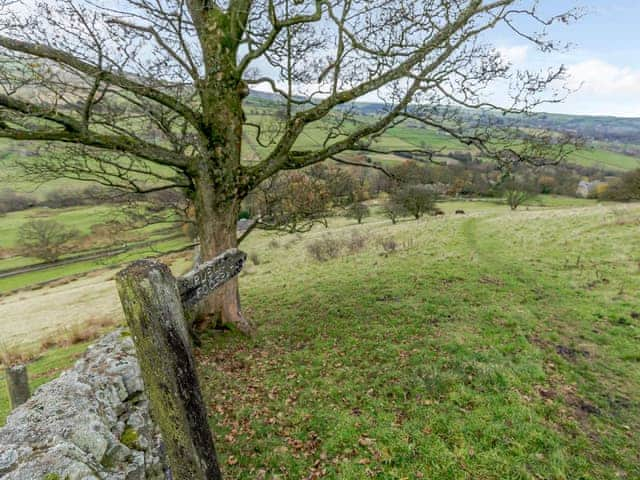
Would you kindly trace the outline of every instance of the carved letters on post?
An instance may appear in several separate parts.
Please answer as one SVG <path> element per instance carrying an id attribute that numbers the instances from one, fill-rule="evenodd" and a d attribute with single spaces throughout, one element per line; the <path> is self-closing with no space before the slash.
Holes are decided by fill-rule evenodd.
<path id="1" fill-rule="evenodd" d="M 231 249 L 210 261 L 203 263 L 185 275 L 177 279 L 178 286 L 184 309 L 188 310 L 194 307 L 196 304 L 225 283 L 239 274 L 243 267 L 246 260 L 246 254 L 236 249 Z"/>

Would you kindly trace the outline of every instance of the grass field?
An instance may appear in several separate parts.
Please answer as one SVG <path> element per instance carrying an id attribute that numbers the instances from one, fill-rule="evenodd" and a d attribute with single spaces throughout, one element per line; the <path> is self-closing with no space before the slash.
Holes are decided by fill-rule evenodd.
<path id="1" fill-rule="evenodd" d="M 13 162 L 18 157 L 24 161 L 30 146 L 4 141 L 0 141 L 0 183 L 10 185 L 12 189 L 24 192 L 30 192 L 39 200 L 45 199 L 48 193 L 61 189 L 72 190 L 80 190 L 87 187 L 87 183 L 66 179 L 60 179 L 43 183 L 37 179 L 23 179 L 19 168 L 12 168 Z M 432 128 L 413 128 L 407 125 L 401 125 L 390 130 L 376 140 L 372 146 L 381 151 L 418 149 L 422 148 L 446 155 L 454 151 L 466 151 L 470 148 L 451 137 Z M 567 162 L 588 167 L 594 167 L 610 171 L 624 171 L 640 168 L 640 158 L 607 150 L 604 142 L 588 145 L 568 157 Z M 262 125 L 261 143 L 268 143 L 278 137 L 281 132 L 276 121 L 277 110 L 274 105 L 267 102 L 256 109 L 251 106 L 247 107 L 247 118 L 250 123 Z M 304 130 L 295 145 L 299 149 L 308 149 L 321 148 L 326 139 L 331 123 L 321 121 L 311 125 Z M 247 126 L 244 135 L 243 155 L 245 163 L 254 163 L 266 157 L 273 148 L 273 144 L 267 147 L 261 145 L 255 140 L 256 131 L 255 127 Z M 399 156 L 373 154 L 372 158 L 388 166 L 405 160 Z M 154 172 L 168 174 L 162 167 L 150 164 L 149 168 Z M 361 122 L 371 122 L 372 118 L 355 116 Z M 349 129 L 355 128 L 355 124 L 350 123 L 344 128 Z"/>
<path id="2" fill-rule="evenodd" d="M 78 231 L 80 235 L 86 235 L 90 233 L 92 227 L 103 223 L 114 216 L 115 208 L 111 206 L 96 206 L 92 207 L 78 207 L 61 209 L 36 208 L 23 211 L 8 213 L 0 218 L 0 248 L 13 248 L 17 247 L 18 241 L 19 229 L 24 223 L 34 220 L 54 220 L 63 224 L 68 227 Z"/>
<path id="3" fill-rule="evenodd" d="M 423 148 L 445 154 L 455 151 L 467 151 L 469 147 L 460 143 L 452 137 L 430 128 L 413 128 L 409 126 L 403 125 L 390 130 L 376 140 L 374 147 L 381 150 L 407 150 Z M 607 150 L 601 145 L 587 145 L 569 156 L 566 162 L 588 167 L 595 167 L 606 170 L 623 171 L 640 168 L 640 158 L 630 156 Z M 327 125 L 321 124 L 305 129 L 297 144 L 297 148 L 316 148 L 321 146 L 327 134 Z M 254 129 L 249 129 L 245 136 L 245 149 L 247 158 L 254 158 L 264 157 L 270 150 L 260 147 L 253 139 L 255 133 Z M 252 115 L 248 118 L 253 122 L 265 126 L 267 131 L 273 123 L 273 115 Z M 405 160 L 399 157 L 392 157 L 395 162 Z M 389 159 L 383 159 L 383 163 L 390 165 Z M 263 141 L 269 137 L 265 135 Z"/>
<path id="4" fill-rule="evenodd" d="M 225 479 L 288 479 L 311 478 L 354 479 L 640 479 L 640 270 L 640 205 L 599 205 L 591 201 L 544 198 L 541 204 L 512 213 L 503 205 L 486 202 L 444 202 L 445 217 L 393 225 L 375 214 L 362 226 L 337 218 L 328 232 L 321 228 L 303 236 L 278 236 L 256 233 L 242 248 L 257 255 L 258 264 L 248 264 L 241 281 L 245 310 L 258 326 L 258 336 L 250 341 L 233 333 L 207 335 L 197 354 Z M 326 235 L 349 240 L 355 231 L 369 240 L 365 248 L 320 264 L 310 259 L 306 246 Z M 395 239 L 397 251 L 385 254 L 377 239 Z M 463 216 L 452 215 L 460 207 L 468 213 Z"/>
<path id="5" fill-rule="evenodd" d="M 432 128 L 413 128 L 407 125 L 401 125 L 390 130 L 376 140 L 374 147 L 381 150 L 408 150 L 421 148 L 446 154 L 455 151 L 467 151 L 469 147 L 460 143 L 452 137 L 442 133 Z M 640 158 L 622 154 L 606 149 L 603 143 L 587 145 L 569 156 L 567 162 L 588 167 L 595 167 L 606 170 L 623 171 L 640 168 Z M 322 146 L 327 134 L 328 124 L 320 123 L 305 130 L 296 144 L 297 148 L 316 148 Z M 253 140 L 255 129 L 248 128 L 245 137 L 245 149 L 247 158 L 263 157 L 268 153 L 269 149 L 261 147 Z M 261 114 L 249 115 L 249 120 L 254 123 L 262 125 L 267 132 L 274 127 L 275 110 L 268 108 L 261 108 Z M 362 116 L 361 121 L 368 122 L 372 120 Z M 399 157 L 393 157 L 396 162 L 405 160 Z M 268 134 L 264 134 L 263 141 L 270 138 Z M 390 165 L 389 160 L 385 164 Z"/>
<path id="6" fill-rule="evenodd" d="M 93 234 L 92 229 L 116 218 L 121 207 L 105 205 L 104 206 L 76 207 L 59 209 L 35 208 L 18 212 L 12 212 L 0 217 L 0 251 L 9 256 L 0 259 L 0 271 L 41 263 L 40 259 L 19 255 L 19 229 L 25 223 L 32 220 L 54 220 L 79 232 L 78 238 L 81 249 L 69 253 L 70 256 L 91 253 L 99 243 L 104 247 L 119 247 L 126 243 L 132 249 L 123 254 L 59 266 L 0 279 L 0 294 L 42 283 L 109 267 L 117 266 L 140 257 L 148 256 L 178 249 L 189 243 L 188 239 L 181 237 L 178 229 L 167 230 L 167 225 L 161 224 L 151 225 L 121 233 L 130 239 L 139 239 L 133 242 L 121 242 L 111 246 L 112 239 Z M 87 243 L 86 236 L 91 236 Z"/>
<path id="7" fill-rule="evenodd" d="M 354 229 L 369 237 L 394 236 L 401 248 L 385 257 L 373 240 L 366 251 L 320 264 L 309 261 L 304 247 L 311 239 L 282 238 L 278 249 L 268 247 L 270 239 L 255 240 L 246 248 L 260 253 L 261 264 L 249 268 L 242 283 L 245 302 L 261 333 L 252 343 L 232 334 L 207 340 L 199 355 L 204 385 L 212 407 L 212 422 L 228 478 L 313 478 L 313 472 L 325 472 L 326 478 L 533 479 L 607 479 L 640 477 L 640 362 L 639 333 L 640 241 L 637 235 L 640 207 L 560 207 L 510 213 L 499 205 L 447 204 L 444 210 L 463 207 L 470 215 L 390 226 L 373 217 L 365 227 L 335 226 L 331 234 L 349 236 Z"/>
<path id="8" fill-rule="evenodd" d="M 0 294 L 29 287 L 34 285 L 63 279 L 67 277 L 81 275 L 106 268 L 114 268 L 140 258 L 160 256 L 163 252 L 169 252 L 177 250 L 189 245 L 188 240 L 181 238 L 162 240 L 151 245 L 133 249 L 125 253 L 101 259 L 83 261 L 66 265 L 57 266 L 38 271 L 31 272 L 0 279 Z"/>

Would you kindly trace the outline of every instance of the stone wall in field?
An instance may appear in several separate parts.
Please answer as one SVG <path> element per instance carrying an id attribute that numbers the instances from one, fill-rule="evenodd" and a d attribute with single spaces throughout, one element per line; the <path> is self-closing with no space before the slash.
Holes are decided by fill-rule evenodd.
<path id="1" fill-rule="evenodd" d="M 144 480 L 169 479 L 170 475 L 166 472 L 162 446 L 159 434 L 151 419 L 133 343 L 122 331 L 116 331 L 94 344 L 74 367 L 55 380 L 39 388 L 28 402 L 17 409 L 8 417 L 6 426 L 0 429 L 0 480 Z"/>

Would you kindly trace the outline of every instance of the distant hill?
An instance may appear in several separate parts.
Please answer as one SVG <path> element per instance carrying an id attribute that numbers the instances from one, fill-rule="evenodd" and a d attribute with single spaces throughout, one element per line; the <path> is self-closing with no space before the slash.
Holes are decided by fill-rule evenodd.
<path id="1" fill-rule="evenodd" d="M 585 116 L 541 113 L 519 120 L 525 125 L 533 127 L 575 133 L 585 138 L 598 141 L 617 142 L 621 143 L 640 144 L 640 118 L 628 118 L 608 116 Z"/>
<path id="2" fill-rule="evenodd" d="M 494 114 L 491 118 L 492 124 L 501 123 L 520 126 L 524 128 L 533 128 L 574 134 L 586 140 L 587 146 L 569 157 L 569 162 L 588 167 L 593 167 L 612 172 L 640 168 L 640 118 L 624 118 L 601 116 L 588 116 L 541 113 L 526 116 L 522 115 L 501 116 Z M 413 148 L 426 144 L 445 148 L 450 151 L 465 151 L 467 147 L 444 137 L 441 133 L 429 128 L 410 128 L 416 125 L 406 125 L 394 128 L 383 137 L 379 146 L 387 146 Z M 282 108 L 283 98 L 275 94 L 253 91 L 248 100 L 248 105 L 274 112 Z M 360 115 L 365 116 L 381 114 L 386 108 L 383 104 L 372 102 L 349 103 L 348 108 L 354 109 Z M 477 118 L 477 111 L 465 111 L 464 114 Z"/>
<path id="3" fill-rule="evenodd" d="M 529 116 L 504 116 L 504 122 L 515 122 L 524 127 L 538 128 L 562 132 L 573 133 L 589 140 L 640 145 L 640 118 L 629 118 L 609 116 L 595 116 L 540 113 Z M 381 113 L 386 109 L 382 103 L 368 102 L 357 102 L 348 106 L 351 108 L 355 108 L 357 112 L 363 115 L 372 115 Z M 252 91 L 251 97 L 260 103 L 282 103 L 282 97 L 272 93 Z"/>

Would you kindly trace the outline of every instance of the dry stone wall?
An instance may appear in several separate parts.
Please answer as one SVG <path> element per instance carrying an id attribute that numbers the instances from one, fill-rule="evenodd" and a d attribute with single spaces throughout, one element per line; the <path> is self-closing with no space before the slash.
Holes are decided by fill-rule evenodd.
<path id="1" fill-rule="evenodd" d="M 150 416 L 148 404 L 132 340 L 125 332 L 119 330 L 105 337 L 90 348 L 74 367 L 55 380 L 39 388 L 28 402 L 15 410 L 8 418 L 6 426 L 0 429 L 0 480 L 170 480 L 170 474 L 166 469 L 160 435 Z"/>

